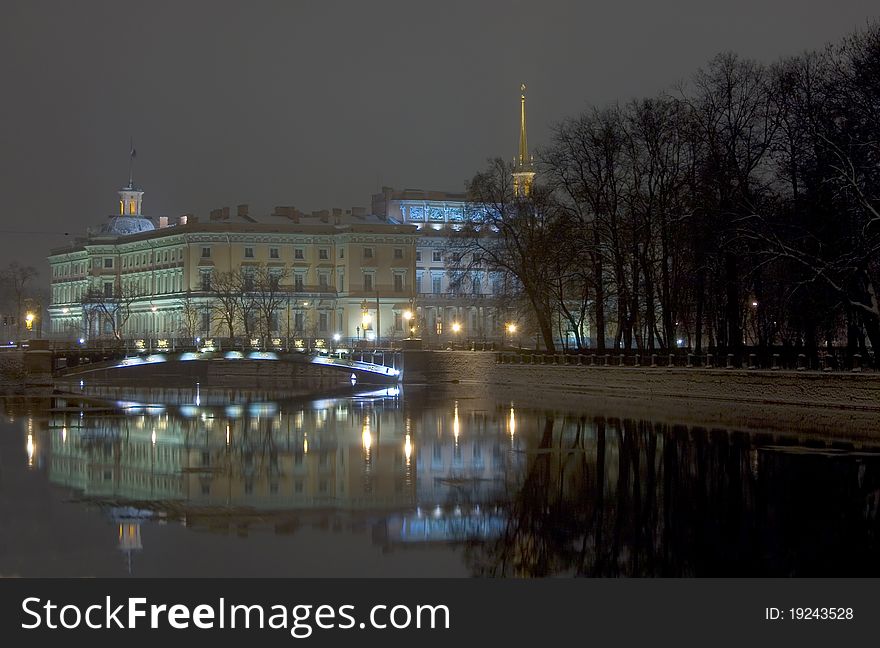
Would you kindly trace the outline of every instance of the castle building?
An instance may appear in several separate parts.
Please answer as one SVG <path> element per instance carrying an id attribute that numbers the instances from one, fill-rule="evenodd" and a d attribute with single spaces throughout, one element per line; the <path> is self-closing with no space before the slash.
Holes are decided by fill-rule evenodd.
<path id="1" fill-rule="evenodd" d="M 290 207 L 278 207 L 265 223 L 250 216 L 246 205 L 240 205 L 234 218 L 227 209 L 213 211 L 207 222 L 186 214 L 172 223 L 164 216 L 155 224 L 140 212 L 144 192 L 131 183 L 119 191 L 120 211 L 98 229 L 68 247 L 52 250 L 49 259 L 51 268 L 51 334 L 58 337 L 91 339 L 184 338 L 229 337 L 230 325 L 234 335 L 278 339 L 304 338 L 344 341 L 407 336 L 405 312 L 413 306 L 417 230 L 413 225 L 391 224 L 356 209 L 324 211 L 306 215 Z M 232 305 L 232 299 L 245 293 L 251 297 Z M 235 317 L 225 317 L 235 309 Z"/>

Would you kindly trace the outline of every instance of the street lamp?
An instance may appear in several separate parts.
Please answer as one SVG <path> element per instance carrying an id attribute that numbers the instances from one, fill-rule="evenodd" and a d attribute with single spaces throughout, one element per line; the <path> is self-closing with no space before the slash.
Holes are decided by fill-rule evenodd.
<path id="1" fill-rule="evenodd" d="M 411 321 L 413 317 L 412 311 L 408 309 L 404 311 L 403 316 L 404 321 L 405 319 L 405 325 L 409 332 L 411 338 L 415 328 L 411 326 Z"/>
<path id="2" fill-rule="evenodd" d="M 508 335 L 511 345 L 513 344 L 513 335 L 517 332 L 517 327 L 515 323 L 510 322 L 505 325 L 505 330 Z"/>
<path id="3" fill-rule="evenodd" d="M 453 322 L 451 326 L 451 330 L 453 335 L 452 349 L 458 342 L 458 335 L 462 328 L 460 322 Z"/>
<path id="4" fill-rule="evenodd" d="M 25 318 L 27 331 L 31 331 L 33 328 L 33 323 L 35 319 L 35 314 L 31 311 L 27 312 Z"/>
<path id="5" fill-rule="evenodd" d="M 371 316 L 368 309 L 368 303 L 366 299 L 364 299 L 361 304 L 362 314 L 362 327 L 364 340 L 368 339 L 367 338 L 367 330 L 371 322 Z"/>

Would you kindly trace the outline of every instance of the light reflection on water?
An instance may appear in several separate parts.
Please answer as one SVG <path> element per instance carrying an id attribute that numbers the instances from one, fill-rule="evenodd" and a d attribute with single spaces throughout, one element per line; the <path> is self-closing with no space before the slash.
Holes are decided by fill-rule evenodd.
<path id="1" fill-rule="evenodd" d="M 15 548 L 15 501 L 44 488 L 67 521 L 61 537 L 50 512 L 28 507 L 28 522 L 39 546 L 50 537 L 82 553 L 80 564 L 48 565 L 37 549 L 0 554 L 0 574 L 261 575 L 480 575 L 493 576 L 878 575 L 879 446 L 703 429 L 642 421 L 599 418 L 584 412 L 548 412 L 519 403 L 477 400 L 463 395 L 389 389 L 318 399 L 244 390 L 194 388 L 129 390 L 105 387 L 20 404 L 6 400 L 7 415 L 22 419 L 6 425 L 0 438 L 0 468 L 13 475 L 0 492 L 0 507 L 10 510 L 6 545 Z M 6 466 L 15 435 L 23 461 L 13 468 Z"/>

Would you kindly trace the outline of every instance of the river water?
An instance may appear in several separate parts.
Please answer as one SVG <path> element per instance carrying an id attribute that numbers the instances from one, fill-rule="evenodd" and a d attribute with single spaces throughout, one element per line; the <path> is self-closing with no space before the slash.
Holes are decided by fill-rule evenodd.
<path id="1" fill-rule="evenodd" d="M 503 577 L 584 576 L 880 576 L 880 445 L 829 440 L 802 431 L 795 434 L 729 430 L 596 415 L 576 408 L 547 410 L 538 403 L 424 389 L 337 392 L 324 397 L 229 389 L 213 390 L 191 385 L 178 388 L 150 389 L 75 386 L 68 392 L 3 399 L 4 417 L 0 429 L 0 576 L 316 576 L 480 576 Z"/>

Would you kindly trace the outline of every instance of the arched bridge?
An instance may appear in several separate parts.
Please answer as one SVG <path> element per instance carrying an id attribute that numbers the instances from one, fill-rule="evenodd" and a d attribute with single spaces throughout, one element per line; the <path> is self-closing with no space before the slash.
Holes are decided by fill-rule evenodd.
<path id="1" fill-rule="evenodd" d="M 203 376 L 218 380 L 248 381 L 252 379 L 262 382 L 284 379 L 304 380 L 317 379 L 333 382 L 357 384 L 396 384 L 402 380 L 401 358 L 399 352 L 357 353 L 348 358 L 306 354 L 301 352 L 251 351 L 199 352 L 193 351 L 156 353 L 95 355 L 84 351 L 80 353 L 55 351 L 53 363 L 55 377 L 63 379 L 89 375 L 109 380 L 134 378 L 148 380 L 160 380 Z"/>

